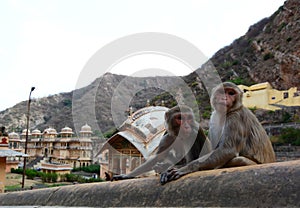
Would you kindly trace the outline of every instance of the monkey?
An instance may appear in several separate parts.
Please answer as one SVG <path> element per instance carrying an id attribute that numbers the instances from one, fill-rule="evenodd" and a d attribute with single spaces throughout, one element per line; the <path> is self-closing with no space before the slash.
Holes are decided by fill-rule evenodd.
<path id="1" fill-rule="evenodd" d="M 111 177 L 109 173 L 107 172 L 105 172 L 105 181 L 110 181 L 111 179 Z"/>
<path id="2" fill-rule="evenodd" d="M 149 171 L 153 170 L 157 173 L 161 173 L 174 166 L 180 167 L 197 158 L 201 155 L 204 155 L 211 151 L 211 145 L 205 134 L 203 130 L 195 120 L 193 112 L 191 108 L 185 105 L 179 105 L 170 109 L 165 113 L 165 117 L 166 133 L 161 140 L 158 146 L 156 153 L 148 158 L 145 163 L 141 165 L 128 174 L 126 175 L 122 174 L 113 176 L 111 181 L 118 180 L 129 179 L 134 178 L 140 175 Z"/>
<path id="3" fill-rule="evenodd" d="M 224 82 L 213 89 L 210 101 L 213 108 L 212 114 L 210 118 L 210 124 L 208 136 L 211 142 L 213 150 L 209 153 L 189 163 L 183 167 L 169 170 L 161 174 L 161 184 L 164 184 L 170 181 L 175 180 L 189 173 L 197 171 L 221 168 L 251 165 L 275 162 L 275 154 L 270 140 L 265 130 L 259 122 L 255 115 L 247 108 L 242 103 L 242 96 L 243 92 L 233 83 L 229 82 Z"/>

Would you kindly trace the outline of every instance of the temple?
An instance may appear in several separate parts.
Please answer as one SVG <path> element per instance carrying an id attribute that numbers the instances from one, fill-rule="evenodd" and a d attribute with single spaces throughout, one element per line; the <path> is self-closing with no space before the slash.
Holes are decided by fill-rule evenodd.
<path id="1" fill-rule="evenodd" d="M 105 172 L 110 174 L 126 174 L 133 170 L 147 160 L 148 157 L 155 152 L 162 137 L 166 131 L 164 124 L 165 121 L 164 116 L 168 108 L 161 106 L 149 106 L 139 110 L 130 115 L 127 120 L 123 123 L 119 129 L 119 132 L 112 136 L 103 146 L 100 151 L 100 177 L 105 178 Z"/>
<path id="2" fill-rule="evenodd" d="M 82 126 L 78 136 L 76 136 L 71 128 L 67 127 L 62 128 L 59 133 L 53 128 L 48 128 L 41 132 L 40 130 L 36 129 L 31 132 L 28 129 L 28 140 L 27 151 L 28 157 L 27 161 L 28 165 L 26 167 L 40 170 L 47 173 L 51 173 L 54 172 L 58 174 L 62 174 L 69 173 L 74 168 L 88 166 L 92 163 L 92 143 L 91 139 L 92 133 L 91 127 L 87 125 Z M 20 135 L 14 132 L 7 134 L 10 140 L 9 144 L 9 148 L 17 152 L 24 153 L 27 129 L 24 129 Z M 23 160 L 15 157 L 7 158 L 6 172 L 9 172 L 11 168 L 23 167 Z"/>

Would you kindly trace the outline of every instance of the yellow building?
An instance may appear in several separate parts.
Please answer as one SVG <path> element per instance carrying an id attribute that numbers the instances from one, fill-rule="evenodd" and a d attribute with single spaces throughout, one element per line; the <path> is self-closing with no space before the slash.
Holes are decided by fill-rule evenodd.
<path id="1" fill-rule="evenodd" d="M 289 107 L 290 106 L 300 106 L 300 92 L 296 90 L 298 89 L 295 87 L 291 88 L 288 90 L 282 90 L 282 91 L 271 88 L 273 87 L 268 82 L 257 84 L 248 87 L 248 86 L 241 85 L 237 86 L 244 92 L 243 97 L 243 103 L 246 107 L 251 108 L 259 108 L 269 110 L 278 110 L 285 106 Z"/>
<path id="2" fill-rule="evenodd" d="M 58 176 L 57 181 L 61 181 L 61 175 L 68 174 L 70 174 L 72 167 L 68 164 L 52 163 L 41 163 L 41 167 L 40 168 L 42 172 L 47 173 L 56 173 Z"/>

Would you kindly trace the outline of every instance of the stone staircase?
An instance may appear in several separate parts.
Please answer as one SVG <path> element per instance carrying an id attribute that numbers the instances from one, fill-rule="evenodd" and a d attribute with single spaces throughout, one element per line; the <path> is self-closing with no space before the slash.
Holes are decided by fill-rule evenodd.
<path id="1" fill-rule="evenodd" d="M 44 158 L 42 157 L 36 157 L 35 159 L 31 161 L 27 164 L 26 168 L 31 168 L 29 169 L 36 168 L 34 166 Z"/>
<path id="2" fill-rule="evenodd" d="M 41 158 L 43 159 L 39 161 L 32 167 L 35 169 L 40 169 L 41 168 L 41 164 L 44 163 L 48 163 L 49 162 L 49 158 L 45 157 L 43 158 Z"/>

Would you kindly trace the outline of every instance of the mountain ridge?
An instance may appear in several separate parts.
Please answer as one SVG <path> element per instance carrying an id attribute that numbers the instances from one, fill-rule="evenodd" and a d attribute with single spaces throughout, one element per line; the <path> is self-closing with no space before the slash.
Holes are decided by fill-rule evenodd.
<path id="1" fill-rule="evenodd" d="M 238 84 L 249 85 L 262 82 L 269 82 L 275 89 L 286 90 L 292 87 L 300 88 L 300 75 L 299 71 L 300 65 L 300 0 L 287 0 L 274 14 L 249 27 L 247 33 L 233 41 L 230 45 L 226 46 L 215 53 L 208 62 L 194 72 L 186 76 L 180 77 L 149 77 L 143 78 L 107 73 L 100 77 L 87 86 L 70 92 L 66 92 L 32 100 L 30 115 L 30 129 L 38 129 L 43 130 L 50 126 L 60 131 L 63 127 L 67 126 L 78 131 L 80 127 L 87 123 L 99 135 L 108 131 L 112 131 L 128 116 L 129 110 L 123 106 L 132 106 L 136 110 L 146 106 L 148 99 L 151 105 L 161 105 L 163 101 L 168 108 L 176 104 L 176 96 L 184 96 L 187 92 L 184 85 L 189 86 L 191 92 L 196 99 L 195 101 L 189 101 L 200 111 L 199 115 L 200 119 L 206 126 L 210 111 L 209 96 L 199 76 L 208 64 L 213 64 L 217 71 L 222 81 L 232 81 Z M 0 125 L 6 127 L 9 132 L 13 131 L 18 132 L 26 128 L 27 101 L 22 101 L 12 107 L 0 112 Z M 278 121 L 282 113 L 275 113 L 277 118 L 267 118 L 266 113 L 258 112 L 261 120 Z M 125 93 L 116 100 L 113 96 L 119 93 Z M 119 104 L 121 110 L 117 113 Z M 294 112 L 299 115 L 299 109 Z"/>

